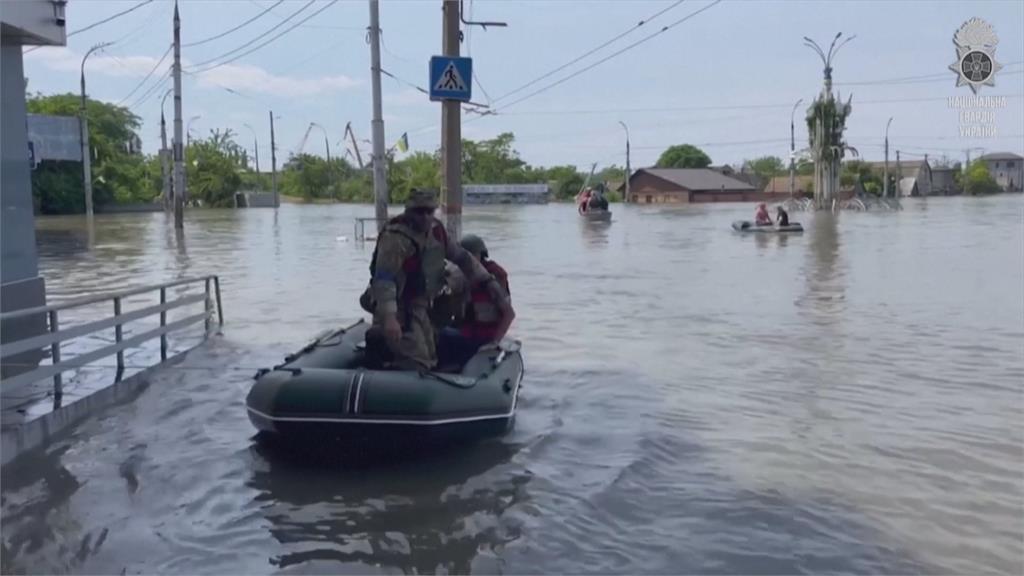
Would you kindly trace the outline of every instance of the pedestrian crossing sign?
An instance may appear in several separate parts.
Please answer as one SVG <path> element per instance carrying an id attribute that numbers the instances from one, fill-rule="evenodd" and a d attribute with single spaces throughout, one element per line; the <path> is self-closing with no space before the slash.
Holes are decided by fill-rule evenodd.
<path id="1" fill-rule="evenodd" d="M 472 58 L 441 56 L 433 56 L 430 61 L 430 100 L 435 101 L 447 100 L 470 101 L 472 92 Z"/>

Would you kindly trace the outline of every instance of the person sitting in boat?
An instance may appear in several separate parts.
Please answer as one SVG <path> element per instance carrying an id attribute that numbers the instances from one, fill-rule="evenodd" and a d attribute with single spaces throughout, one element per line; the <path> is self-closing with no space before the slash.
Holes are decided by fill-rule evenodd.
<path id="1" fill-rule="evenodd" d="M 606 211 L 608 208 L 608 201 L 604 196 L 600 189 L 595 189 L 592 193 L 588 201 L 588 210 L 597 210 Z"/>
<path id="2" fill-rule="evenodd" d="M 788 214 L 780 204 L 777 208 L 777 223 L 779 227 L 789 226 Z"/>
<path id="3" fill-rule="evenodd" d="M 492 292 L 479 285 L 469 291 L 468 295 L 464 294 L 463 301 L 466 307 L 461 319 L 454 326 L 443 329 L 439 341 L 439 351 L 440 365 L 444 367 L 453 366 L 462 367 L 482 346 L 498 342 L 505 336 L 516 314 L 510 303 L 510 292 L 507 272 L 497 263 L 489 258 L 488 250 L 481 237 L 470 234 L 463 237 L 460 243 L 499 283 L 509 298 L 508 306 L 504 306 L 494 298 Z"/>
<path id="4" fill-rule="evenodd" d="M 491 273 L 467 251 L 449 238 L 442 223 L 433 216 L 437 206 L 436 192 L 413 189 L 406 203 L 404 213 L 390 220 L 378 238 L 370 266 L 371 278 L 370 285 L 360 299 L 360 304 L 373 315 L 373 326 L 367 335 L 367 354 L 369 358 L 379 358 L 389 367 L 405 370 L 427 371 L 435 367 L 437 361 L 435 328 L 429 314 L 430 305 L 443 288 L 446 258 L 456 264 L 469 281 L 470 290 L 487 290 L 500 310 L 510 310 L 508 295 Z M 381 340 L 388 350 L 380 350 Z"/>
<path id="5" fill-rule="evenodd" d="M 758 206 L 755 216 L 755 225 L 760 226 L 768 225 L 772 225 L 773 223 L 767 210 L 766 204 L 761 202 Z"/>
<path id="6" fill-rule="evenodd" d="M 589 207 L 589 203 L 593 192 L 591 188 L 587 188 L 581 192 L 577 199 L 578 211 L 580 214 L 584 214 L 588 211 Z"/>

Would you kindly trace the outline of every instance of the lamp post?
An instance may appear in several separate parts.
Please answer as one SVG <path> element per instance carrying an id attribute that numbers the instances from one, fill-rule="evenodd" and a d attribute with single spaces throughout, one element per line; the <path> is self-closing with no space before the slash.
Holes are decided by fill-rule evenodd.
<path id="1" fill-rule="evenodd" d="M 623 128 L 626 134 L 626 163 L 625 186 L 625 191 L 623 201 L 624 203 L 628 203 L 630 198 L 630 181 L 631 177 L 630 154 L 630 139 L 628 126 L 623 121 L 619 121 L 619 123 Z"/>
<path id="2" fill-rule="evenodd" d="M 85 197 L 86 213 L 88 217 L 93 217 L 93 201 L 91 177 L 91 159 L 86 108 L 87 101 L 84 68 L 86 61 L 90 55 L 112 44 L 111 42 L 104 42 L 92 46 L 83 57 L 81 64 L 80 77 L 81 98 L 80 111 L 80 139 L 83 169 L 83 185 Z"/>
<path id="3" fill-rule="evenodd" d="M 887 198 L 889 193 L 889 173 L 888 169 L 889 147 L 889 139 L 888 135 L 890 126 L 893 119 L 891 116 L 887 122 L 885 132 L 884 155 L 885 153 L 884 168 L 883 194 L 883 198 Z"/>
<path id="4" fill-rule="evenodd" d="M 328 187 L 331 192 L 331 198 L 334 199 L 333 178 L 333 172 L 331 162 L 329 139 L 328 133 L 324 127 L 312 121 L 310 126 L 314 126 L 320 129 L 324 134 L 324 138 L 325 144 L 327 165 L 328 183 Z"/>
<path id="5" fill-rule="evenodd" d="M 164 108 L 167 97 L 173 93 L 173 88 L 166 91 L 161 101 L 161 150 L 162 192 L 165 211 L 172 208 L 171 180 L 170 155 L 167 146 L 166 129 L 166 125 Z"/>
<path id="6" fill-rule="evenodd" d="M 258 142 L 257 135 L 255 129 L 251 125 L 247 123 L 243 123 L 243 126 L 249 129 L 253 133 L 254 139 L 255 169 L 258 175 L 260 171 L 259 168 Z"/>
<path id="7" fill-rule="evenodd" d="M 802 102 L 800 98 L 794 105 L 791 114 L 791 143 L 790 166 L 790 197 L 793 198 L 795 194 L 795 122 L 794 124 L 795 111 Z"/>
<path id="8" fill-rule="evenodd" d="M 199 114 L 190 118 L 187 123 L 186 133 L 186 137 L 187 145 L 190 145 L 191 131 L 191 123 L 195 120 L 202 118 Z"/>

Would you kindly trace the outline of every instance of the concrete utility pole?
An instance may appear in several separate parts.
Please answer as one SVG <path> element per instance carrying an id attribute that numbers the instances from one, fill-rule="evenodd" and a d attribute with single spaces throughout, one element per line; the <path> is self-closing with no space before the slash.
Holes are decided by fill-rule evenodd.
<path id="1" fill-rule="evenodd" d="M 370 22 L 371 66 L 373 107 L 372 130 L 372 150 L 373 184 L 375 203 L 375 214 L 378 234 L 383 231 L 388 219 L 388 194 L 385 170 L 384 129 L 382 114 L 381 83 L 379 9 L 379 0 L 369 0 Z"/>
<path id="2" fill-rule="evenodd" d="M 449 237 L 457 241 L 461 236 L 461 222 L 463 199 L 463 193 L 461 183 L 461 103 L 455 100 L 443 100 L 442 105 L 442 154 L 443 182 L 441 202 L 446 216 L 446 227 Z M 455 0 L 442 0 L 443 12 L 443 56 L 458 57 L 460 53 L 460 25 L 459 2 Z"/>
<path id="3" fill-rule="evenodd" d="M 896 152 L 896 185 L 894 191 L 894 198 L 900 198 L 902 195 L 901 181 L 902 179 L 902 173 L 900 157 L 900 152 L 898 149 Z"/>
<path id="4" fill-rule="evenodd" d="M 886 124 L 884 149 L 885 149 L 883 192 L 882 198 L 887 198 L 889 194 L 889 173 L 888 169 L 889 149 L 889 140 L 888 136 L 889 128 L 893 118 L 891 116 Z"/>
<path id="5" fill-rule="evenodd" d="M 174 212 L 175 228 L 179 230 L 183 229 L 184 202 L 185 198 L 184 181 L 185 173 L 183 147 L 181 63 L 180 58 L 181 47 L 180 32 L 180 18 L 177 0 L 175 2 L 173 35 L 174 45 L 173 79 L 174 87 L 174 177 L 173 181 L 174 197 Z"/>
<path id="6" fill-rule="evenodd" d="M 277 184 L 276 161 L 276 145 L 274 127 L 274 119 L 273 112 L 269 110 L 270 122 L 271 148 L 272 174 L 272 189 L 274 206 L 275 208 L 279 207 L 279 200 Z"/>
<path id="7" fill-rule="evenodd" d="M 255 172 L 260 173 L 259 164 L 258 143 L 258 139 L 257 134 L 254 128 L 247 123 L 242 124 L 249 129 L 253 133 L 254 139 Z"/>
<path id="8" fill-rule="evenodd" d="M 626 135 L 626 163 L 625 186 L 625 194 L 623 199 L 623 203 L 628 203 L 630 200 L 630 179 L 631 175 L 630 154 L 630 140 L 628 127 L 624 122 L 619 121 L 620 125 L 624 128 Z"/>
<path id="9" fill-rule="evenodd" d="M 93 217 L 93 200 L 91 176 L 91 158 L 87 118 L 87 106 L 86 85 L 84 73 L 84 68 L 87 58 L 94 52 L 112 44 L 105 42 L 92 46 L 83 57 L 81 65 L 81 72 L 80 136 L 83 171 L 83 186 L 85 197 L 86 216 Z"/>
<path id="10" fill-rule="evenodd" d="M 795 198 L 795 123 L 794 119 L 796 110 L 802 102 L 802 99 L 798 99 L 793 108 L 791 114 L 791 143 L 790 166 L 790 197 Z"/>

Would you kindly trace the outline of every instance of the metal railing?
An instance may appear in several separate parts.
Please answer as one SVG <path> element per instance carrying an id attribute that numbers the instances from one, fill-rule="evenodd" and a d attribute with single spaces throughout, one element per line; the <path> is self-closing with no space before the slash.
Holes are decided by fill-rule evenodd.
<path id="1" fill-rule="evenodd" d="M 219 276 L 211 275 L 177 280 L 162 284 L 73 300 L 50 305 L 12 311 L 0 314 L 0 323 L 45 314 L 47 318 L 48 331 L 42 334 L 6 343 L 0 349 L 0 359 L 41 349 L 50 345 L 51 363 L 0 381 L 0 387 L 11 388 L 52 377 L 54 397 L 58 402 L 63 393 L 62 373 L 85 365 L 116 353 L 117 359 L 116 381 L 120 381 L 125 370 L 124 351 L 160 336 L 160 362 L 167 361 L 169 333 L 182 329 L 203 320 L 205 335 L 209 335 L 215 297 L 218 324 L 223 325 Z M 67 362 L 61 362 L 61 342 L 91 334 L 112 327 L 115 333 L 114 344 L 76 356 Z M 86 306 L 112 300 L 114 316 L 70 328 L 60 329 L 58 311 Z M 158 313 L 160 318 L 160 327 L 123 339 L 123 325 Z M 122 314 L 122 301 L 129 297 L 158 291 L 161 303 Z M 204 302 L 204 312 L 167 323 L 167 311 L 199 302 Z M 204 282 L 204 293 L 186 296 L 167 302 L 167 289 Z"/>

